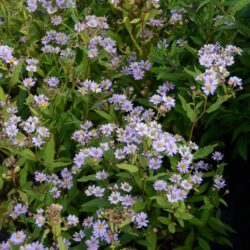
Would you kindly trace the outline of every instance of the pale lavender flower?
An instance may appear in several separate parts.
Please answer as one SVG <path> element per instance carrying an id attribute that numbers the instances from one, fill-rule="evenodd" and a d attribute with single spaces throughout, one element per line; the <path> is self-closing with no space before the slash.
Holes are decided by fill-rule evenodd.
<path id="1" fill-rule="evenodd" d="M 10 238 L 10 242 L 14 244 L 15 245 L 17 245 L 23 242 L 24 242 L 25 238 L 26 238 L 26 234 L 22 231 L 18 231 L 13 233 L 12 234 Z"/>
<path id="2" fill-rule="evenodd" d="M 56 16 L 52 16 L 51 19 L 51 23 L 56 26 L 60 24 L 62 21 L 62 17 L 59 15 L 54 15 Z"/>
<path id="3" fill-rule="evenodd" d="M 163 180 L 158 180 L 156 181 L 155 181 L 153 186 L 156 191 L 166 191 L 167 187 L 167 185 L 165 181 Z"/>
<path id="4" fill-rule="evenodd" d="M 137 226 L 137 228 L 147 227 L 147 226 L 149 222 L 147 219 L 147 214 L 143 212 L 137 214 L 135 219 Z"/>

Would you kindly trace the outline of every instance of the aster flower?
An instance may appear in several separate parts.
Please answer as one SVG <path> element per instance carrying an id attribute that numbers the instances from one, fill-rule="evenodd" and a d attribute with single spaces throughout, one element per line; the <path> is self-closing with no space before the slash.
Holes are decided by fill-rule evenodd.
<path id="1" fill-rule="evenodd" d="M 218 175 L 217 174 L 214 178 L 214 182 L 213 186 L 217 189 L 219 190 L 225 187 L 226 185 L 225 181 L 223 177 L 224 176 Z"/>
<path id="2" fill-rule="evenodd" d="M 126 192 L 130 192 L 132 190 L 132 186 L 128 183 L 127 182 L 123 182 L 122 184 L 121 182 L 121 189 Z"/>
<path id="3" fill-rule="evenodd" d="M 67 220 L 67 225 L 70 226 L 76 226 L 79 222 L 78 218 L 74 215 L 68 215 Z"/>
<path id="4" fill-rule="evenodd" d="M 121 198 L 121 193 L 119 192 L 112 192 L 110 196 L 108 197 L 108 201 L 109 200 L 111 204 L 118 204 L 120 202 Z"/>
<path id="5" fill-rule="evenodd" d="M 98 220 L 93 224 L 93 228 L 94 234 L 95 235 L 98 237 L 103 237 L 107 232 L 108 224 L 103 220 L 104 221 Z"/>
<path id="6" fill-rule="evenodd" d="M 147 214 L 143 212 L 137 214 L 135 219 L 137 226 L 137 228 L 147 227 L 149 222 L 147 219 Z"/>
<path id="7" fill-rule="evenodd" d="M 51 23 L 56 26 L 60 24 L 62 21 L 62 17 L 59 15 L 54 15 L 56 16 L 52 16 L 51 19 Z"/>
<path id="8" fill-rule="evenodd" d="M 13 233 L 12 234 L 9 240 L 11 240 L 9 241 L 15 245 L 20 245 L 18 244 L 23 243 L 26 237 L 26 234 L 22 231 L 18 231 Z"/>
<path id="9" fill-rule="evenodd" d="M 158 180 L 156 181 L 155 181 L 153 186 L 156 191 L 166 191 L 167 187 L 167 185 L 165 181 L 163 180 Z"/>
<path id="10" fill-rule="evenodd" d="M 38 227 L 42 227 L 45 223 L 46 222 L 46 218 L 44 216 L 40 215 L 36 215 L 35 218 L 35 223 Z"/>

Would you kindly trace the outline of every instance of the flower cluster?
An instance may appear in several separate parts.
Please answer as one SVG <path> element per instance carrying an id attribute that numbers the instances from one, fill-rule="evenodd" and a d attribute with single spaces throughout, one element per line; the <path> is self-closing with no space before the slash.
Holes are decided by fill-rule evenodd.
<path id="1" fill-rule="evenodd" d="M 16 116 L 17 110 L 14 106 L 13 108 L 7 108 L 6 111 L 7 111 L 9 115 L 7 119 L 3 124 L 2 131 L 5 139 L 11 143 L 12 145 L 16 145 L 24 147 L 25 146 L 31 145 L 39 147 L 43 145 L 48 138 L 50 137 L 50 133 L 48 129 L 44 126 L 41 125 L 41 122 L 38 117 L 34 116 L 30 116 L 27 120 L 23 121 L 20 116 Z"/>
<path id="2" fill-rule="evenodd" d="M 75 0 L 58 0 L 54 1 L 40 0 L 27 0 L 27 8 L 30 13 L 35 12 L 38 8 L 39 3 L 41 3 L 41 6 L 46 10 L 48 14 L 52 14 L 58 11 L 59 10 L 70 8 L 74 8 L 76 5 Z"/>
<path id="3" fill-rule="evenodd" d="M 226 80 L 230 73 L 226 68 L 234 64 L 234 55 L 241 55 L 242 50 L 239 48 L 232 45 L 228 45 L 224 48 L 218 44 L 208 44 L 201 48 L 198 53 L 200 64 L 206 68 L 205 72 L 197 77 L 196 78 L 197 81 L 201 81 L 203 83 L 202 90 L 206 95 L 213 95 L 220 84 L 225 84 Z M 242 89 L 242 82 L 240 78 L 236 77 L 230 77 L 228 80 L 228 85 L 237 88 Z"/>
<path id="4" fill-rule="evenodd" d="M 149 71 L 151 68 L 151 63 L 149 61 L 145 61 L 143 60 L 139 62 L 136 62 L 136 61 L 129 63 L 131 64 L 127 67 L 123 67 L 122 70 L 123 74 L 127 75 L 131 75 L 133 76 L 135 80 L 142 80 L 145 74 L 145 71 Z"/>
<path id="5" fill-rule="evenodd" d="M 181 9 L 173 9 L 171 10 L 171 14 L 170 21 L 169 19 L 170 24 L 175 25 L 183 25 L 183 24 L 186 20 L 185 21 L 184 15 L 187 11 L 183 8 L 179 8 Z"/>
<path id="6" fill-rule="evenodd" d="M 94 81 L 90 80 L 85 80 L 85 81 L 80 83 L 77 91 L 82 95 L 84 95 L 92 93 L 101 93 L 109 91 L 112 85 L 112 82 L 108 79 L 103 79 L 99 84 Z"/>
<path id="7" fill-rule="evenodd" d="M 6 45 L 0 45 L 0 58 L 4 63 L 9 64 L 17 65 L 18 64 L 18 60 L 13 56 L 13 48 L 10 47 Z"/>
<path id="8" fill-rule="evenodd" d="M 175 104 L 175 99 L 170 96 L 166 96 L 169 91 L 174 89 L 174 84 L 170 82 L 165 82 L 157 89 L 157 93 L 150 97 L 150 102 L 157 106 L 159 105 L 159 110 L 162 112 L 167 112 L 174 108 Z"/>

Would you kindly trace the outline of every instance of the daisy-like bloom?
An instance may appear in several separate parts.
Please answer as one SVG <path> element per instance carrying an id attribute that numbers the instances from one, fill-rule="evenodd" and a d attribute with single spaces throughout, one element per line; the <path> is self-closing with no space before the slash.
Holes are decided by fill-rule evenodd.
<path id="1" fill-rule="evenodd" d="M 38 227 L 42 227 L 45 223 L 46 219 L 45 217 L 41 215 L 37 215 L 36 217 L 35 215 L 35 223 Z"/>
<path id="2" fill-rule="evenodd" d="M 166 144 L 164 139 L 161 139 L 153 141 L 152 145 L 154 150 L 156 150 L 158 152 L 162 152 L 166 150 Z"/>
<path id="3" fill-rule="evenodd" d="M 147 135 L 148 131 L 148 128 L 146 124 L 142 123 L 138 123 L 135 128 L 135 130 L 136 130 L 138 135 L 141 136 Z"/>
<path id="4" fill-rule="evenodd" d="M 61 193 L 61 192 L 57 187 L 53 187 L 50 191 L 51 194 L 53 198 L 58 199 L 60 197 Z"/>
<path id="5" fill-rule="evenodd" d="M 34 145 L 38 147 L 42 146 L 45 142 L 46 141 L 42 140 L 43 139 L 39 136 L 37 137 L 33 136 L 35 137 L 32 137 L 32 141 Z"/>
<path id="6" fill-rule="evenodd" d="M 50 136 L 50 132 L 49 132 L 48 128 L 44 127 L 45 126 L 41 126 L 37 128 L 37 131 L 39 135 L 47 138 Z"/>
<path id="7" fill-rule="evenodd" d="M 93 223 L 93 217 L 91 216 L 92 217 L 88 217 L 85 219 L 84 220 L 82 224 L 83 226 L 88 228 L 92 227 Z"/>
<path id="8" fill-rule="evenodd" d="M 195 172 L 192 176 L 192 182 L 195 184 L 200 184 L 202 182 L 203 178 L 201 177 L 203 177 L 203 173 L 201 172 L 197 172 L 199 171 Z"/>
<path id="9" fill-rule="evenodd" d="M 215 151 L 212 155 L 212 159 L 216 161 L 222 161 L 224 156 L 221 152 L 217 151 Z"/>
<path id="10" fill-rule="evenodd" d="M 37 0 L 27 0 L 27 8 L 29 12 L 35 12 L 37 8 Z"/>
<path id="11" fill-rule="evenodd" d="M 83 230 L 78 231 L 80 232 L 75 232 L 73 235 L 73 240 L 77 242 L 81 242 L 81 241 L 85 236 L 85 234 Z"/>
<path id="12" fill-rule="evenodd" d="M 167 189 L 167 185 L 165 181 L 163 180 L 158 180 L 156 181 L 155 181 L 153 186 L 156 191 L 165 191 Z"/>
<path id="13" fill-rule="evenodd" d="M 23 81 L 23 85 L 26 87 L 31 87 L 35 85 L 36 81 L 36 79 L 31 77 L 27 78 L 26 77 Z"/>
<path id="14" fill-rule="evenodd" d="M 19 131 L 16 125 L 17 124 L 10 124 L 5 128 L 5 132 L 7 136 L 11 138 L 16 136 L 17 135 Z"/>
<path id="15" fill-rule="evenodd" d="M 175 105 L 175 99 L 169 96 L 163 96 L 162 101 L 163 99 L 163 104 L 167 110 L 168 110 L 172 109 Z"/>
<path id="16" fill-rule="evenodd" d="M 98 56 L 98 49 L 96 48 L 92 48 L 88 50 L 88 57 L 90 58 L 94 58 Z"/>
<path id="17" fill-rule="evenodd" d="M 186 190 L 191 190 L 193 186 L 192 181 L 190 180 L 183 180 L 181 183 L 181 187 Z"/>
<path id="18" fill-rule="evenodd" d="M 137 214 L 135 219 L 137 226 L 137 228 L 147 227 L 149 221 L 147 219 L 147 214 L 143 212 Z"/>
<path id="19" fill-rule="evenodd" d="M 56 87 L 59 83 L 60 82 L 58 78 L 56 77 L 50 77 L 48 78 L 44 81 L 48 83 L 47 84 L 51 87 Z"/>
<path id="20" fill-rule="evenodd" d="M 219 190 L 225 187 L 226 185 L 225 181 L 223 177 L 224 176 L 218 175 L 217 174 L 214 178 L 214 182 L 213 186 L 217 189 Z"/>
<path id="21" fill-rule="evenodd" d="M 92 92 L 96 93 L 100 93 L 102 91 L 101 86 L 102 85 L 97 84 L 97 83 L 92 81 L 89 87 Z"/>
<path id="22" fill-rule="evenodd" d="M 81 151 L 77 154 L 76 154 L 73 160 L 74 160 L 74 164 L 79 167 L 80 167 L 84 164 L 86 157 L 85 153 Z"/>
<path id="23" fill-rule="evenodd" d="M 189 165 L 184 162 L 183 163 L 182 161 L 178 163 L 177 166 L 177 170 L 182 173 L 187 173 L 189 170 Z"/>
<path id="24" fill-rule="evenodd" d="M 59 33 L 56 33 L 55 38 L 56 43 L 58 44 L 65 45 L 67 43 L 68 39 L 65 33 L 61 32 L 57 32 Z"/>
<path id="25" fill-rule="evenodd" d="M 86 28 L 86 27 L 85 23 L 81 22 L 77 23 L 74 25 L 74 30 L 79 33 L 85 30 Z"/>
<path id="26" fill-rule="evenodd" d="M 37 70 L 37 66 L 32 64 L 27 66 L 26 65 L 26 70 L 29 72 L 36 72 Z"/>
<path id="27" fill-rule="evenodd" d="M 94 188 L 92 195 L 94 195 L 95 197 L 99 197 L 98 198 L 103 196 L 105 191 L 105 188 L 102 188 L 98 186 Z"/>
<path id="28" fill-rule="evenodd" d="M 121 195 L 120 201 L 121 199 L 121 204 L 126 207 L 132 206 L 134 202 L 133 197 L 130 195 L 123 195 L 122 197 Z"/>
<path id="29" fill-rule="evenodd" d="M 14 213 L 18 216 L 22 214 L 24 214 L 28 212 L 27 207 L 24 205 L 20 203 L 18 203 L 14 208 Z"/>
<path id="30" fill-rule="evenodd" d="M 112 84 L 112 83 L 109 79 L 105 79 L 101 81 L 101 85 L 102 89 L 107 90 L 109 90 L 111 88 Z"/>
<path id="31" fill-rule="evenodd" d="M 8 63 L 13 57 L 12 55 L 13 51 L 13 48 L 8 47 L 10 46 L 5 45 L 1 45 L 0 48 L 0 58 L 4 61 Z"/>
<path id="32" fill-rule="evenodd" d="M 118 204 L 120 202 L 121 198 L 121 193 L 119 192 L 112 192 L 110 196 L 108 197 L 108 201 L 109 200 L 111 204 Z"/>
<path id="33" fill-rule="evenodd" d="M 90 149 L 89 155 L 94 158 L 98 158 L 97 159 L 102 157 L 103 156 L 103 152 L 101 148 L 94 147 Z"/>
<path id="34" fill-rule="evenodd" d="M 1 242 L 0 245 L 0 250 L 11 250 L 11 247 L 8 242 Z"/>
<path id="35" fill-rule="evenodd" d="M 228 81 L 228 85 L 234 87 L 238 87 L 242 88 L 242 79 L 239 78 L 235 76 L 231 77 L 230 77 Z"/>
<path id="36" fill-rule="evenodd" d="M 133 72 L 133 76 L 135 80 L 139 80 L 143 79 L 144 75 L 144 71 L 139 68 L 138 69 L 134 69 Z"/>
<path id="37" fill-rule="evenodd" d="M 17 245 L 23 242 L 24 242 L 25 238 L 26 238 L 26 234 L 22 231 L 18 231 L 13 233 L 12 234 L 9 240 L 11 240 L 9 241 L 15 245 Z"/>
<path id="38" fill-rule="evenodd" d="M 35 174 L 35 181 L 40 182 L 41 183 L 46 181 L 47 179 L 47 175 L 41 172 L 36 171 Z"/>
<path id="39" fill-rule="evenodd" d="M 41 94 L 37 96 L 36 94 L 34 97 L 35 102 L 39 105 L 40 108 L 46 108 L 48 105 L 49 104 L 48 99 L 45 95 Z"/>
<path id="40" fill-rule="evenodd" d="M 132 186 L 128 183 L 127 182 L 123 182 L 122 184 L 121 182 L 121 189 L 126 192 L 130 192 L 132 190 Z"/>
<path id="41" fill-rule="evenodd" d="M 94 235 L 98 237 L 103 237 L 107 232 L 108 224 L 103 220 L 104 221 L 98 220 L 93 224 L 93 227 Z"/>
<path id="42" fill-rule="evenodd" d="M 102 180 L 106 180 L 108 177 L 108 173 L 106 171 L 102 170 L 103 171 L 98 171 L 95 176 L 97 178 L 95 179 Z"/>
<path id="43" fill-rule="evenodd" d="M 75 226 L 79 223 L 79 219 L 74 215 L 68 215 L 67 220 L 67 225 L 70 226 Z"/>
<path id="44" fill-rule="evenodd" d="M 56 16 L 52 16 L 51 19 L 51 23 L 56 26 L 60 24 L 62 21 L 62 17 L 59 15 L 54 15 Z"/>
<path id="45" fill-rule="evenodd" d="M 98 250 L 99 248 L 99 241 L 96 237 L 95 235 L 92 235 L 90 239 L 86 241 L 85 242 L 86 246 L 87 244 L 87 250 Z"/>
<path id="46" fill-rule="evenodd" d="M 148 166 L 150 169 L 157 170 L 160 168 L 161 168 L 162 160 L 158 158 L 154 159 L 156 158 L 151 158 L 148 163 Z"/>
<path id="47" fill-rule="evenodd" d="M 162 96 L 158 95 L 154 94 L 156 95 L 151 96 L 149 100 L 149 101 L 155 105 L 157 105 L 161 103 L 162 101 Z"/>
<path id="48" fill-rule="evenodd" d="M 115 153 L 114 154 L 116 159 L 120 160 L 125 158 L 125 154 L 123 149 L 116 149 Z"/>
<path id="49" fill-rule="evenodd" d="M 37 241 L 35 242 L 34 242 L 30 244 L 25 244 L 25 245 L 20 247 L 20 250 L 47 250 L 47 248 L 45 248 L 43 244 L 42 244 Z"/>

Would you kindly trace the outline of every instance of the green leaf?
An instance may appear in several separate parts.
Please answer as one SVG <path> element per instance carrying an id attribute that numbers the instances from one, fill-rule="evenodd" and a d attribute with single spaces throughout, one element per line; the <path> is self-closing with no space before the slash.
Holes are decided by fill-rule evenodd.
<path id="1" fill-rule="evenodd" d="M 244 8 L 248 5 L 250 4 L 249 0 L 234 0 L 236 1 L 232 2 L 232 6 L 233 6 L 231 10 L 231 15 L 235 15 L 236 13 L 237 12 Z"/>
<path id="2" fill-rule="evenodd" d="M 48 141 L 44 147 L 43 152 L 42 150 L 41 156 L 44 161 L 46 165 L 48 165 L 49 168 L 52 168 L 52 164 L 54 163 L 55 149 L 55 144 L 54 137 L 52 134 L 49 141 Z"/>
<path id="3" fill-rule="evenodd" d="M 5 95 L 4 91 L 2 87 L 0 87 L 0 99 L 1 101 L 5 101 Z"/>
<path id="4" fill-rule="evenodd" d="M 195 238 L 194 237 L 194 231 L 192 230 L 188 235 L 185 240 L 185 246 L 189 247 L 188 248 L 188 249 L 192 249 Z"/>
<path id="5" fill-rule="evenodd" d="M 201 248 L 201 249 L 206 250 L 211 250 L 211 249 L 207 241 L 200 237 L 196 238 L 198 239 L 198 243 Z"/>
<path id="6" fill-rule="evenodd" d="M 26 159 L 29 160 L 36 161 L 37 159 L 36 160 L 36 155 L 29 149 L 25 149 L 21 151 L 20 154 L 21 157 Z"/>
<path id="7" fill-rule="evenodd" d="M 226 95 L 224 96 L 219 96 L 216 102 L 209 107 L 206 112 L 207 113 L 211 113 L 219 109 L 222 104 L 232 97 L 231 95 Z"/>
<path id="8" fill-rule="evenodd" d="M 92 181 L 96 181 L 96 179 L 95 175 L 87 175 L 89 176 L 84 176 L 76 180 L 79 182 L 85 182 Z"/>
<path id="9" fill-rule="evenodd" d="M 3 179 L 0 177 L 0 192 L 2 190 L 4 183 Z"/>
<path id="10" fill-rule="evenodd" d="M 133 165 L 122 163 L 121 164 L 117 164 L 116 166 L 121 169 L 129 171 L 130 173 L 134 173 L 138 172 L 138 167 Z"/>
<path id="11" fill-rule="evenodd" d="M 156 200 L 158 204 L 161 208 L 170 208 L 171 206 L 170 202 L 167 201 L 166 198 L 165 198 L 158 196 L 157 195 Z"/>
<path id="12" fill-rule="evenodd" d="M 80 211 L 87 212 L 93 212 L 100 208 L 110 207 L 110 203 L 106 200 L 108 199 L 98 198 L 100 199 L 94 199 L 83 204 L 81 207 Z"/>
<path id="13" fill-rule="evenodd" d="M 112 116 L 105 112 L 101 110 L 94 110 L 98 115 L 107 120 L 111 122 L 114 122 L 114 120 Z"/>
<path id="14" fill-rule="evenodd" d="M 196 115 L 194 111 L 191 107 L 191 105 L 187 103 L 185 99 L 180 95 L 178 95 L 182 105 L 182 107 L 186 112 L 187 117 L 189 118 L 191 122 L 194 122 L 196 118 Z"/>
<path id="15" fill-rule="evenodd" d="M 168 225 L 170 223 L 170 219 L 166 217 L 159 216 L 158 218 L 157 216 L 158 221 L 162 223 L 163 224 Z"/>
<path id="16" fill-rule="evenodd" d="M 214 148 L 218 145 L 216 144 L 212 144 L 214 145 L 209 145 L 202 148 L 199 148 L 194 154 L 194 160 L 206 157 L 207 156 L 214 151 Z"/>
<path id="17" fill-rule="evenodd" d="M 147 250 L 155 250 L 157 245 L 157 236 L 155 232 L 154 231 L 150 231 L 150 233 L 146 238 L 147 244 L 148 242 L 147 246 Z"/>
<path id="18" fill-rule="evenodd" d="M 175 227 L 175 223 L 172 222 L 168 224 L 168 228 L 169 232 L 174 234 L 176 230 Z"/>

